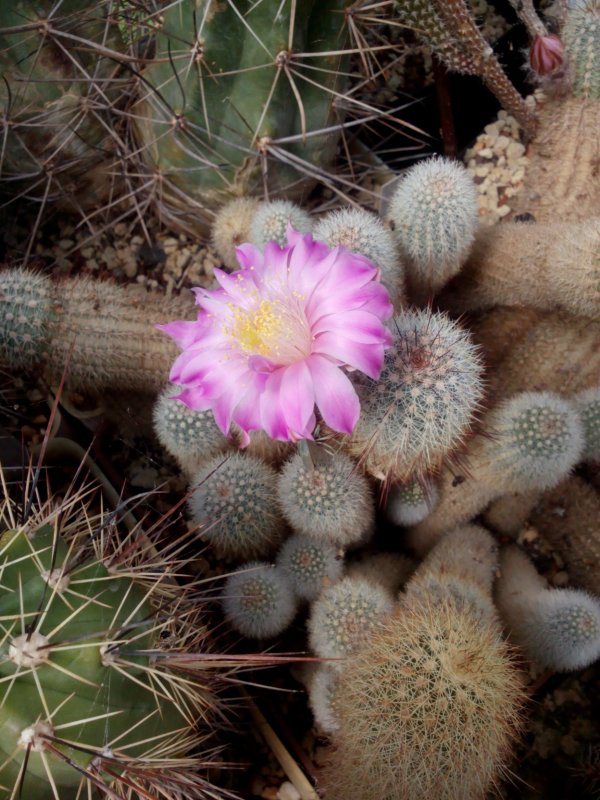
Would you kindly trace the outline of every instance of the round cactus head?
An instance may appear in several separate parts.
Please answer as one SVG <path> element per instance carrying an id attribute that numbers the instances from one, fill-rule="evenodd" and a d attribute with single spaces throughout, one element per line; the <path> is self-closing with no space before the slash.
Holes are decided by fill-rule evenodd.
<path id="1" fill-rule="evenodd" d="M 362 578 L 347 577 L 325 590 L 313 604 L 308 625 L 310 646 L 317 655 L 324 658 L 339 659 L 331 662 L 331 667 L 340 670 L 344 668 L 347 661 L 346 657 L 355 652 L 366 640 L 372 631 L 392 609 L 392 595 L 379 584 Z"/>
<path id="2" fill-rule="evenodd" d="M 392 320 L 391 328 L 395 336 L 394 344 L 386 354 L 383 371 L 378 381 L 360 378 L 356 382 L 361 404 L 361 415 L 356 427 L 344 444 L 351 454 L 360 458 L 368 472 L 382 480 L 405 481 L 435 470 L 450 453 L 461 444 L 469 429 L 482 397 L 482 367 L 476 346 L 472 343 L 468 333 L 444 314 L 418 310 L 404 311 Z"/>
<path id="3" fill-rule="evenodd" d="M 482 800 L 497 783 L 504 771 L 520 726 L 520 713 L 524 692 L 508 648 L 495 625 L 482 623 L 468 611 L 446 603 L 425 603 L 407 611 L 400 610 L 377 627 L 341 673 L 335 694 L 337 731 L 322 781 L 328 798 L 372 800 L 407 798 L 414 800 Z"/>
<path id="4" fill-rule="evenodd" d="M 374 522 L 374 506 L 371 491 L 367 480 L 356 463 L 342 452 L 331 455 L 323 454 L 321 459 L 311 467 L 299 453 L 284 465 L 278 480 L 278 496 L 284 515 L 297 532 L 321 542 L 344 547 L 363 541 L 372 530 Z"/>
<path id="5" fill-rule="evenodd" d="M 331 247 L 342 246 L 365 257 L 381 270 L 381 283 L 387 288 L 394 303 L 401 303 L 404 299 L 404 267 L 401 261 L 398 247 L 391 232 L 377 216 L 361 208 L 345 208 L 328 213 L 317 222 L 314 231 L 314 238 L 324 242 Z"/>
<path id="6" fill-rule="evenodd" d="M 491 469 L 502 474 L 505 487 L 511 481 L 514 491 L 550 488 L 565 476 L 581 457 L 584 443 L 583 427 L 575 405 L 551 392 L 524 392 L 499 405 L 490 416 L 489 431 L 494 439 L 490 443 L 492 450 L 490 457 Z"/>
<path id="7" fill-rule="evenodd" d="M 386 506 L 386 516 L 397 526 L 409 526 L 417 524 L 427 517 L 437 503 L 439 495 L 438 489 L 434 482 L 423 478 L 414 478 L 407 481 L 393 485 L 388 495 Z"/>
<path id="8" fill-rule="evenodd" d="M 262 249 L 270 241 L 274 241 L 282 247 L 288 244 L 287 230 L 289 226 L 302 233 L 310 233 L 312 226 L 312 221 L 308 213 L 294 203 L 284 200 L 275 200 L 273 201 L 259 203 L 253 217 L 250 229 L 248 241 Z"/>
<path id="9" fill-rule="evenodd" d="M 408 170 L 396 189 L 390 201 L 388 215 L 401 249 L 407 260 L 407 271 L 408 281 L 417 301 L 426 301 L 439 291 L 460 269 L 465 261 L 473 241 L 478 219 L 478 207 L 476 187 L 465 167 L 454 161 L 442 158 L 433 158 L 419 163 Z"/>
<path id="10" fill-rule="evenodd" d="M 195 411 L 173 397 L 181 390 L 179 386 L 169 385 L 158 397 L 153 409 L 153 421 L 155 433 L 163 446 L 178 462 L 185 472 L 192 472 L 199 468 L 200 464 L 228 447 L 229 443 L 216 424 L 211 410 Z"/>
<path id="11" fill-rule="evenodd" d="M 270 564 L 262 562 L 249 562 L 228 577 L 224 588 L 223 605 L 225 616 L 234 628 L 245 636 L 258 639 L 269 638 L 282 633 L 292 621 L 297 609 L 296 599 L 290 585 L 283 572 Z"/>
<path id="12" fill-rule="evenodd" d="M 235 453 L 229 456 L 219 455 L 205 463 L 203 467 L 192 476 L 192 486 L 188 504 L 191 520 L 200 528 L 200 536 L 213 547 L 218 557 L 239 560 L 267 556 L 276 549 L 285 532 L 285 524 L 280 512 L 276 495 L 276 473 L 274 469 L 255 457 Z"/>
<path id="13" fill-rule="evenodd" d="M 215 218 L 211 230 L 212 244 L 223 262 L 224 266 L 231 270 L 239 270 L 239 265 L 236 253 L 236 247 L 250 241 L 250 230 L 253 219 L 260 202 L 254 198 L 244 197 L 231 200 L 222 205 Z"/>
<path id="14" fill-rule="evenodd" d="M 337 581 L 341 576 L 343 568 L 343 561 L 336 548 L 331 544 L 300 535 L 289 537 L 277 555 L 277 565 L 286 576 L 296 596 L 301 599 L 309 601 L 313 600 L 326 588 Z"/>

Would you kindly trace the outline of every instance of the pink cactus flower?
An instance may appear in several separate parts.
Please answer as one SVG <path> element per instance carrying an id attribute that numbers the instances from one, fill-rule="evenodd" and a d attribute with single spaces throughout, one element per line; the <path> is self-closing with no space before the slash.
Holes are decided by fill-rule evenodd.
<path id="1" fill-rule="evenodd" d="M 237 248 L 237 257 L 242 269 L 231 274 L 215 269 L 215 276 L 221 288 L 211 290 L 200 288 L 194 290 L 200 310 L 196 321 L 176 321 L 159 327 L 171 336 L 183 350 L 171 369 L 170 380 L 184 388 L 176 397 L 194 410 L 212 409 L 218 427 L 227 435 L 233 422 L 243 432 L 243 447 L 249 442 L 248 432 L 261 429 L 275 440 L 311 439 L 316 422 L 315 405 L 327 425 L 338 432 L 351 432 L 361 412 L 358 397 L 344 370 L 359 370 L 376 380 L 382 368 L 385 348 L 391 344 L 392 336 L 383 323 L 393 312 L 387 290 L 379 283 L 379 271 L 370 261 L 341 247 L 331 248 L 289 228 L 286 247 L 270 241 L 262 252 L 249 243 Z"/>
<path id="2" fill-rule="evenodd" d="M 530 63 L 532 68 L 538 75 L 543 76 L 553 71 L 563 64 L 564 46 L 561 40 L 557 35 L 551 34 L 544 36 L 536 35 L 530 47 Z"/>

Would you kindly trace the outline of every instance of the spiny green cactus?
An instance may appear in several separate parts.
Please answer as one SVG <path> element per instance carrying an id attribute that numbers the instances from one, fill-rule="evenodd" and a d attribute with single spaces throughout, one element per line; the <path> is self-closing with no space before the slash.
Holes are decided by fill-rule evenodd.
<path id="1" fill-rule="evenodd" d="M 352 4 L 347 0 L 301 0 L 297 3 L 268 0 L 257 4 L 241 0 L 222 5 L 210 0 L 178 0 L 165 6 L 155 38 L 156 56 L 144 69 L 142 93 L 132 112 L 144 166 L 153 176 L 162 216 L 178 226 L 197 230 L 214 216 L 214 209 L 229 198 L 266 192 L 268 197 L 300 198 L 330 168 L 344 123 L 340 121 L 354 100 L 343 95 L 348 81 L 350 38 L 345 16 Z"/>
<path id="2" fill-rule="evenodd" d="M 369 259 L 381 272 L 381 282 L 387 288 L 394 303 L 400 305 L 405 301 L 405 269 L 392 234 L 379 217 L 361 208 L 343 208 L 326 214 L 316 223 L 313 234 L 313 238 L 324 242 L 330 247 L 342 246 Z"/>
<path id="3" fill-rule="evenodd" d="M 35 504 L 25 523 L 18 521 L 23 511 L 6 499 L 0 513 L 3 532 L 0 538 L 0 605 L 4 631 L 0 645 L 0 723 L 3 733 L 0 745 L 0 797 L 24 796 L 44 800 L 74 800 L 81 797 L 181 797 L 182 786 L 193 797 L 210 790 L 202 758 L 203 722 L 212 705 L 208 671 L 194 677 L 189 669 L 195 658 L 193 648 L 204 646 L 206 631 L 194 584 L 179 585 L 174 577 L 186 571 L 183 562 L 168 545 L 159 557 L 140 528 L 119 541 L 112 521 L 89 511 L 89 489 L 57 503 Z M 185 651 L 188 668 L 174 664 Z"/>
<path id="4" fill-rule="evenodd" d="M 464 440 L 482 397 L 482 368 L 479 355 L 467 332 L 443 314 L 417 310 L 402 312 L 392 320 L 391 327 L 396 340 L 385 356 L 384 368 L 378 381 L 357 377 L 355 381 L 361 404 L 361 415 L 353 433 L 344 440 L 344 447 L 361 461 L 368 472 L 383 480 L 402 481 L 438 468 L 444 458 Z"/>
<path id="5" fill-rule="evenodd" d="M 0 186 L 14 194 L 22 194 L 43 204 L 60 202 L 72 209 L 87 209 L 107 199 L 117 171 L 111 166 L 123 141 L 112 125 L 112 109 L 129 75 L 119 67 L 121 44 L 114 14 L 115 0 L 96 2 L 65 1 L 57 5 L 47 0 L 17 0 L 2 4 L 0 11 L 0 70 L 4 78 L 0 85 L 0 104 L 3 110 L 3 143 L 0 160 Z"/>

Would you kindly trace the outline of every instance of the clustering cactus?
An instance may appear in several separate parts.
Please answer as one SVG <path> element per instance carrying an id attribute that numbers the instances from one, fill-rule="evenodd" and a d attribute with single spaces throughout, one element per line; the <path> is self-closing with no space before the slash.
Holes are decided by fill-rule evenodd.
<path id="1" fill-rule="evenodd" d="M 250 638 L 261 639 L 273 637 L 284 631 L 294 618 L 297 608 L 297 600 L 289 583 L 281 570 L 265 562 L 249 562 L 229 576 L 225 584 L 223 592 L 223 607 L 226 618 L 237 631 Z"/>
<path id="2" fill-rule="evenodd" d="M 404 585 L 416 568 L 416 561 L 398 552 L 380 552 L 373 554 L 369 554 L 348 563 L 345 573 L 347 577 L 364 579 L 372 583 L 379 584 L 391 594 L 395 596 Z"/>
<path id="3" fill-rule="evenodd" d="M 374 522 L 374 503 L 368 481 L 352 460 L 342 453 L 322 454 L 316 464 L 307 463 L 305 457 L 298 453 L 289 460 L 283 467 L 278 480 L 278 496 L 285 517 L 297 532 L 321 542 L 328 543 L 341 547 L 347 547 L 363 541 L 372 533 Z"/>
<path id="4" fill-rule="evenodd" d="M 297 535 L 291 537 L 285 542 L 277 556 L 277 564 L 279 568 L 286 576 L 296 596 L 302 600 L 312 601 L 326 588 L 337 581 L 341 576 L 343 568 L 343 561 L 336 548 L 327 542 L 321 542 L 305 536 Z"/>
<path id="5" fill-rule="evenodd" d="M 56 503 L 25 502 L 31 509 L 25 522 L 20 521 L 23 510 L 6 499 L 0 511 L 3 532 L 0 538 L 0 603 L 4 629 L 0 650 L 2 750 L 0 781 L 2 797 L 29 797 L 44 800 L 99 796 L 140 798 L 158 796 L 225 796 L 209 784 L 207 774 L 212 758 L 202 758 L 208 712 L 215 706 L 208 669 L 202 660 L 208 650 L 202 606 L 194 581 L 178 584 L 188 570 L 183 560 L 167 545 L 159 556 L 141 528 L 120 540 L 111 517 L 93 514 L 89 487 Z"/>
<path id="6" fill-rule="evenodd" d="M 191 519 L 203 540 L 209 543 L 220 558 L 239 560 L 268 556 L 277 548 L 285 533 L 285 524 L 278 505 L 276 491 L 276 471 L 256 457 L 234 453 L 227 455 L 221 454 L 214 457 L 192 476 L 188 505 Z"/>
<path id="7" fill-rule="evenodd" d="M 340 676 L 335 696 L 337 728 L 322 783 L 332 800 L 389 800 L 438 798 L 442 800 L 483 800 L 507 770 L 511 749 L 522 723 L 520 713 L 523 700 L 522 683 L 496 624 L 479 622 L 467 609 L 459 610 L 450 603 L 424 603 L 405 613 L 400 610 L 372 632 L 365 646 L 352 656 Z"/>
<path id="8" fill-rule="evenodd" d="M 312 650 L 321 658 L 336 659 L 330 663 L 333 669 L 341 670 L 345 668 L 350 655 L 354 654 L 372 633 L 374 629 L 392 609 L 392 597 L 380 584 L 357 577 L 346 577 L 323 592 L 317 600 L 313 603 L 308 624 L 309 640 Z"/>
<path id="9" fill-rule="evenodd" d="M 472 177 L 461 164 L 442 158 L 434 158 L 419 163 L 406 172 L 391 197 L 387 215 L 408 265 L 407 274 L 413 298 L 419 302 L 426 302 L 439 292 L 446 283 L 459 272 L 470 250 L 478 222 L 478 211 L 476 190 Z"/>
<path id="10" fill-rule="evenodd" d="M 417 524 L 427 517 L 436 505 L 439 496 L 435 482 L 424 479 L 413 479 L 406 482 L 393 485 L 389 492 L 386 504 L 386 514 L 390 521 L 399 526 L 408 526 Z"/>
<path id="11" fill-rule="evenodd" d="M 438 468 L 445 457 L 461 444 L 469 429 L 482 397 L 482 369 L 479 355 L 467 332 L 444 314 L 416 310 L 403 312 L 392 320 L 391 327 L 395 335 L 395 342 L 386 355 L 380 380 L 356 379 L 361 405 L 361 415 L 355 430 L 344 442 L 344 447 L 353 455 L 359 457 L 368 472 L 382 480 L 403 481 Z"/>
<path id="12" fill-rule="evenodd" d="M 579 412 L 582 421 L 584 434 L 584 445 L 582 459 L 586 461 L 600 461 L 600 385 L 581 392 L 574 396 L 573 400 Z"/>
<path id="13" fill-rule="evenodd" d="M 583 430 L 577 410 L 573 404 L 551 393 L 526 392 L 500 404 L 488 414 L 483 422 L 483 432 L 472 439 L 465 457 L 466 471 L 457 481 L 457 470 L 448 468 L 443 471 L 439 485 L 440 501 L 433 512 L 411 530 L 406 540 L 419 553 L 427 552 L 443 533 L 453 527 L 468 521 L 483 510 L 494 499 L 512 491 L 523 492 L 548 488 L 560 482 L 580 460 L 583 444 Z"/>
<path id="14" fill-rule="evenodd" d="M 575 95 L 591 100 L 600 99 L 600 5 L 597 0 L 589 0 L 577 4 L 569 10 L 562 34 L 568 58 L 567 63 Z"/>
<path id="15" fill-rule="evenodd" d="M 338 679 L 338 672 L 326 663 L 320 663 L 315 668 L 309 678 L 307 687 L 308 693 L 309 705 L 318 726 L 327 734 L 334 734 L 338 729 L 338 724 L 336 716 L 336 703 L 335 690 Z"/>
<path id="16" fill-rule="evenodd" d="M 382 283 L 389 291 L 394 304 L 401 305 L 405 297 L 405 268 L 400 258 L 399 250 L 390 231 L 377 216 L 361 208 L 343 208 L 326 214 L 316 223 L 313 234 L 316 240 L 324 241 L 330 247 L 342 246 L 353 252 L 364 256 L 380 269 Z"/>
<path id="17" fill-rule="evenodd" d="M 240 268 L 236 255 L 236 248 L 246 242 L 250 241 L 250 231 L 253 218 L 260 204 L 257 199 L 250 197 L 243 197 L 230 200 L 222 205 L 217 214 L 211 227 L 211 238 L 213 246 L 226 267 L 234 272 Z"/>
<path id="18" fill-rule="evenodd" d="M 255 211 L 250 228 L 248 241 L 262 249 L 270 241 L 275 241 L 281 246 L 287 245 L 287 231 L 289 226 L 302 233 L 309 233 L 312 228 L 312 220 L 308 213 L 296 204 L 285 200 L 275 200 L 270 202 L 260 203 Z"/>
<path id="19" fill-rule="evenodd" d="M 189 475 L 197 471 L 202 463 L 218 453 L 226 450 L 231 445 L 216 424 L 212 411 L 195 411 L 173 397 L 180 391 L 180 387 L 169 385 L 158 397 L 153 409 L 153 417 L 154 429 L 161 444 L 179 463 L 183 471 Z"/>
<path id="20" fill-rule="evenodd" d="M 175 312 L 185 318 L 194 314 L 193 300 L 173 298 L 166 308 L 163 297 L 134 285 L 124 286 L 83 278 L 57 280 L 29 269 L 5 269 L 0 274 L 0 365 L 16 366 L 22 370 L 39 370 L 49 383 L 58 384 L 65 373 L 67 385 L 74 388 L 99 391 L 108 388 L 155 391 L 163 388 L 171 365 L 177 354 L 177 347 L 154 327 L 154 323 L 170 320 Z"/>
<path id="21" fill-rule="evenodd" d="M 542 667 L 562 671 L 581 669 L 600 658 L 600 599 L 577 589 L 550 589 L 525 554 L 513 545 L 502 553 L 500 566 L 501 574 L 496 587 L 496 601 L 511 638 L 525 650 L 526 655 Z"/>

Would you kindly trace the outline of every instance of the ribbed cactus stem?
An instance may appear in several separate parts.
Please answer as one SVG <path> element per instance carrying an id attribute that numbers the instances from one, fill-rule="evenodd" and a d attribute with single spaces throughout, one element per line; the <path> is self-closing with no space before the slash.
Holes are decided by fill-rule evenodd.
<path id="1" fill-rule="evenodd" d="M 567 475 L 580 458 L 583 445 L 583 432 L 581 422 L 574 405 L 554 394 L 526 392 L 518 395 L 500 404 L 488 414 L 482 423 L 482 432 L 471 440 L 465 456 L 465 470 L 461 473 L 454 467 L 444 469 L 440 477 L 440 500 L 434 511 L 422 522 L 411 529 L 406 536 L 406 542 L 419 553 L 427 553 L 446 531 L 471 519 L 484 510 L 491 501 L 509 492 L 524 492 L 535 489 L 542 490 L 558 483 Z"/>
<path id="2" fill-rule="evenodd" d="M 600 462 L 600 386 L 596 386 L 575 395 L 573 399 L 576 406 L 581 416 L 584 432 L 585 444 L 584 442 L 583 460 L 595 462 Z"/>
<path id="3" fill-rule="evenodd" d="M 576 670 L 587 666 L 600 657 L 600 599 L 578 589 L 550 589 L 527 556 L 514 545 L 505 549 L 501 555 L 500 576 L 496 586 L 496 601 L 505 625 L 513 640 L 522 647 L 527 656 L 542 667 L 562 671 Z"/>
<path id="4" fill-rule="evenodd" d="M 5 369 L 40 369 L 47 381 L 55 385 L 67 372 L 67 385 L 81 389 L 98 390 L 109 388 L 154 391 L 163 387 L 178 349 L 168 338 L 154 327 L 155 323 L 166 322 L 179 315 L 188 317 L 194 315 L 194 304 L 191 298 L 171 298 L 167 303 L 164 297 L 134 285 L 123 286 L 82 278 L 57 280 L 29 270 L 9 269 L 0 272 L 0 365 Z"/>
<path id="5" fill-rule="evenodd" d="M 514 222 L 479 230 L 470 256 L 463 270 L 460 283 L 454 284 L 443 297 L 442 304 L 452 310 L 469 311 L 489 308 L 499 305 L 519 304 L 543 311 L 558 309 L 596 319 L 600 313 L 600 220 L 596 218 L 580 222 L 534 224 Z"/>

